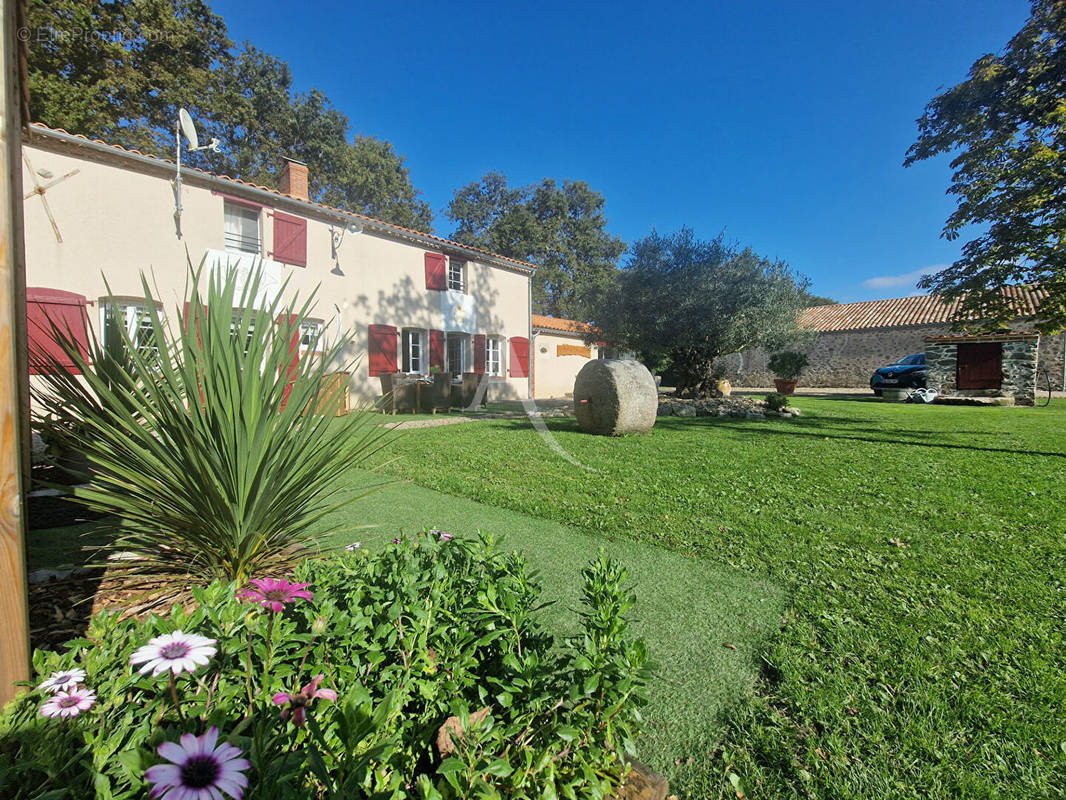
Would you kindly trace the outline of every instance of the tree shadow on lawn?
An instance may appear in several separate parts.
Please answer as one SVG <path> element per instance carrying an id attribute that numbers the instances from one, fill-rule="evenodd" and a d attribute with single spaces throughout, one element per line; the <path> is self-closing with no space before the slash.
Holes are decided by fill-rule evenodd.
<path id="1" fill-rule="evenodd" d="M 745 420 L 733 417 L 671 417 L 657 418 L 654 430 L 682 431 L 693 427 L 722 429 L 755 436 L 761 435 L 806 437 L 812 439 L 831 439 L 879 444 L 894 444 L 939 449 L 1066 458 L 1066 453 L 972 444 L 963 444 L 946 441 L 947 437 L 962 437 L 970 441 L 980 438 L 989 439 L 1006 439 L 1015 435 L 1010 431 L 938 430 L 871 427 L 868 419 L 800 417 L 789 420 L 773 419 Z M 551 418 L 544 421 L 550 433 L 583 433 L 574 418 Z M 532 426 L 528 419 L 491 420 L 494 427 L 528 431 Z M 841 432 L 833 428 L 845 428 Z"/>
<path id="2" fill-rule="evenodd" d="M 804 421 L 791 421 L 768 425 L 761 420 L 747 424 L 728 418 L 698 418 L 685 420 L 683 424 L 711 426 L 738 431 L 753 435 L 790 436 L 818 439 L 829 439 L 865 442 L 875 444 L 895 444 L 936 449 L 958 450 L 1019 455 L 1066 458 L 1066 453 L 1058 452 L 952 443 L 943 440 L 946 435 L 957 435 L 972 439 L 982 435 L 994 437 L 1009 436 L 1008 432 L 997 432 L 902 430 L 885 431 L 879 428 L 863 427 L 854 428 L 845 433 L 834 431 L 824 425 L 804 425 Z"/>
<path id="3" fill-rule="evenodd" d="M 905 444 L 952 449 L 966 449 L 1017 454 L 1027 454 L 1066 457 L 1066 453 L 1047 452 L 955 444 L 944 440 L 951 436 L 963 436 L 969 441 L 977 438 L 1004 439 L 1014 435 L 1009 431 L 940 430 L 870 427 L 869 419 L 841 417 L 804 417 L 789 419 L 767 419 L 749 420 L 733 417 L 704 416 L 700 417 L 670 417 L 658 417 L 652 432 L 661 431 L 682 432 L 695 426 L 706 429 L 717 428 L 758 436 L 764 433 L 789 434 L 819 438 L 841 439 L 876 443 Z M 551 433 L 583 433 L 574 418 L 551 418 L 544 421 Z M 494 427 L 528 431 L 532 426 L 528 419 L 490 420 Z M 845 428 L 847 432 L 837 431 L 833 428 Z"/>

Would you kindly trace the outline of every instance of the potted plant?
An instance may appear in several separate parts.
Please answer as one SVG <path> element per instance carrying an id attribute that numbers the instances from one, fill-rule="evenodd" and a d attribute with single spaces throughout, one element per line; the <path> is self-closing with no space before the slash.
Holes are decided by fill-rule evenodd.
<path id="1" fill-rule="evenodd" d="M 808 357 L 803 353 L 795 351 L 783 351 L 771 355 L 768 364 L 768 369 L 776 376 L 774 381 L 777 392 L 786 396 L 790 396 L 794 394 L 798 379 L 802 371 L 808 364 Z"/>

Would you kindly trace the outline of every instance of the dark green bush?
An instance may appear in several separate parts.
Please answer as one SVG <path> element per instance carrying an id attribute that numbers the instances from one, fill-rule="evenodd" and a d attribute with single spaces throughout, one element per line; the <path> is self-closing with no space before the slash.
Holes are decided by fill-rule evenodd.
<path id="1" fill-rule="evenodd" d="M 768 362 L 768 368 L 778 379 L 797 379 L 809 363 L 807 355 L 801 352 L 793 351 L 782 351 L 771 355 Z"/>
<path id="2" fill-rule="evenodd" d="M 765 403 L 768 409 L 775 411 L 779 411 L 789 406 L 789 399 L 787 395 L 775 392 L 766 394 Z"/>
<path id="3" fill-rule="evenodd" d="M 293 578 L 310 584 L 313 600 L 296 600 L 277 615 L 234 598 L 237 585 L 218 582 L 193 591 L 198 606 L 187 611 L 176 606 L 168 617 L 121 621 L 115 613 L 95 616 L 85 638 L 69 642 L 66 653 L 35 652 L 37 683 L 55 671 L 82 668 L 97 705 L 66 721 L 42 717 L 40 709 L 46 693 L 34 689 L 13 702 L 0 719 L 0 796 L 17 799 L 111 797 L 121 800 L 146 796 L 145 769 L 159 761 L 155 748 L 186 733 L 201 734 L 214 726 L 250 760 L 246 798 L 306 800 L 310 798 L 602 798 L 617 787 L 638 729 L 649 671 L 644 643 L 630 638 L 624 616 L 635 600 L 624 587 L 626 572 L 605 556 L 586 567 L 581 635 L 558 644 L 538 625 L 539 584 L 520 556 L 502 554 L 488 537 L 468 542 L 429 531 L 369 556 L 359 551 L 297 565 Z M 130 664 L 130 655 L 154 636 L 179 629 L 217 640 L 217 651 L 206 665 L 172 680 L 139 675 Z M 319 673 L 339 697 L 312 701 L 304 728 L 283 720 L 272 699 L 277 692 L 293 693 Z M 437 742 L 443 723 L 466 731 L 451 738 L 455 752 L 439 753 Z"/>

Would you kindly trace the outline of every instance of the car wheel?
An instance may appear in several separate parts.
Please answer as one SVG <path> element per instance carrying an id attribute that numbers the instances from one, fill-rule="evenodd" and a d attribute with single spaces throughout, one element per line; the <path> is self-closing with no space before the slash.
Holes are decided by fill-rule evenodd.
<path id="1" fill-rule="evenodd" d="M 873 394 L 876 396 L 881 396 L 882 394 L 882 390 L 880 389 L 873 389 Z"/>

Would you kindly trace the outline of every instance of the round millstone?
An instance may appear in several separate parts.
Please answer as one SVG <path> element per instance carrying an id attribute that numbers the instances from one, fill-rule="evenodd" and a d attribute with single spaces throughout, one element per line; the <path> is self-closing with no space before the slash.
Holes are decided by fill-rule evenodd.
<path id="1" fill-rule="evenodd" d="M 649 432 L 655 423 L 658 407 L 658 398 L 654 379 L 645 366 L 635 360 L 613 360 L 599 359 L 588 362 L 578 373 L 574 387 L 575 414 L 579 425 L 586 432 L 603 435 L 643 434 Z"/>

